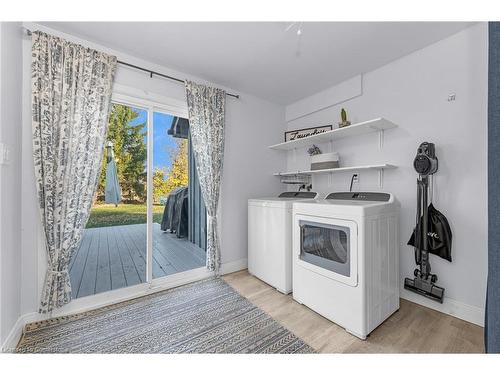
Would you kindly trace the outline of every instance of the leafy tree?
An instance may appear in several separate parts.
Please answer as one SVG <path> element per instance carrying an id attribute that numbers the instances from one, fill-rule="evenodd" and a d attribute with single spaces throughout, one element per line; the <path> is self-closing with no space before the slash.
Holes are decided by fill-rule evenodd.
<path id="1" fill-rule="evenodd" d="M 176 146 L 171 151 L 172 165 L 170 168 L 168 178 L 166 182 L 166 187 L 167 193 L 178 187 L 187 186 L 188 184 L 188 144 L 187 140 L 183 139 L 176 139 Z"/>
<path id="2" fill-rule="evenodd" d="M 167 169 L 160 168 L 156 168 L 153 173 L 153 202 L 156 204 L 160 203 L 160 198 L 166 196 L 170 192 L 168 189 L 166 178 L 168 171 Z"/>
<path id="3" fill-rule="evenodd" d="M 146 145 L 144 139 L 144 129 L 147 124 L 130 125 L 130 123 L 139 116 L 138 112 L 132 108 L 128 106 L 113 103 L 109 118 L 109 124 L 107 140 L 112 142 L 115 159 L 117 166 L 117 173 L 122 192 L 126 194 L 129 201 L 145 201 L 146 197 L 146 175 L 145 168 L 147 153 Z M 97 193 L 98 200 L 104 200 L 104 195 L 106 168 L 107 160 L 104 154 Z"/>
<path id="4" fill-rule="evenodd" d="M 146 175 L 145 164 L 147 156 L 147 152 L 146 145 L 144 141 L 144 134 L 142 131 L 146 124 L 140 124 L 138 125 L 128 125 L 125 133 L 124 150 L 125 161 L 123 169 L 123 181 L 121 181 L 122 190 L 128 192 L 128 200 L 133 202 L 136 198 L 143 203 L 146 199 Z"/>

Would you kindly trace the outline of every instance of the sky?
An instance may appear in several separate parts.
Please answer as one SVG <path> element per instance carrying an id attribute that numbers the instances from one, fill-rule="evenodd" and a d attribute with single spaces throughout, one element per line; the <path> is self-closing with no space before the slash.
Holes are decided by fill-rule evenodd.
<path id="1" fill-rule="evenodd" d="M 174 117 L 165 113 L 153 112 L 153 169 L 160 168 L 169 168 L 173 162 L 170 158 L 169 149 L 176 145 L 175 138 L 174 138 L 166 133 L 170 127 Z M 146 110 L 134 108 L 139 116 L 129 123 L 131 125 L 135 125 L 147 122 L 147 112 Z M 147 144 L 147 138 L 145 134 L 145 141 Z"/>

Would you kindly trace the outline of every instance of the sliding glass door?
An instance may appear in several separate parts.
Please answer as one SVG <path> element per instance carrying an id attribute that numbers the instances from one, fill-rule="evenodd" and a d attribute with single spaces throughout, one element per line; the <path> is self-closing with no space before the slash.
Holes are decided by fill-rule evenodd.
<path id="1" fill-rule="evenodd" d="M 152 228 L 152 245 L 153 249 L 152 270 L 153 279 L 202 267 L 204 267 L 206 262 L 205 249 L 190 241 L 190 228 L 189 224 L 190 214 L 190 207 L 200 207 L 200 200 L 190 199 L 189 190 L 197 187 L 192 184 L 198 182 L 190 180 L 190 167 L 195 168 L 189 162 L 190 154 L 189 141 L 189 124 L 187 119 L 156 111 L 153 114 L 153 126 L 152 189 L 153 211 L 161 214 L 154 217 Z"/>
<path id="2" fill-rule="evenodd" d="M 193 156 L 189 146 L 189 124 L 187 119 L 143 102 L 130 102 L 114 102 L 110 116 L 107 143 L 104 151 L 102 169 L 89 220 L 84 233 L 81 245 L 73 255 L 70 267 L 73 297 L 78 298 L 158 280 L 205 266 L 205 243 L 206 229 L 200 226 L 200 217 L 206 214 L 196 175 Z"/>

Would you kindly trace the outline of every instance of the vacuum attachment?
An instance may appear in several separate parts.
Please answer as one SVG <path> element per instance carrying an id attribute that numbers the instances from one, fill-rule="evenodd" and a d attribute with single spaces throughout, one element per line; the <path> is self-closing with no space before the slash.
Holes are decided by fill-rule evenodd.
<path id="1" fill-rule="evenodd" d="M 414 292 L 436 301 L 443 303 L 444 292 L 445 290 L 443 287 L 436 286 L 432 280 L 426 279 L 418 276 L 413 279 L 405 278 L 404 287 L 406 289 Z"/>

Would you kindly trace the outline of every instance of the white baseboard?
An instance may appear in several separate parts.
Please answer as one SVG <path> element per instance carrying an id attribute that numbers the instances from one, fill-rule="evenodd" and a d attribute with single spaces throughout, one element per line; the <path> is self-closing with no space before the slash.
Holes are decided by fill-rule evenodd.
<path id="1" fill-rule="evenodd" d="M 405 289 L 400 289 L 400 297 L 404 299 L 429 308 L 455 317 L 472 323 L 482 327 L 484 327 L 485 310 L 479 307 L 466 304 L 451 298 L 445 297 L 442 304 L 412 292 Z"/>
<path id="2" fill-rule="evenodd" d="M 29 323 L 37 320 L 38 313 L 30 313 L 20 316 L 12 328 L 4 343 L 1 348 L 1 353 L 10 353 L 14 351 L 20 339 L 24 329 L 25 325 Z"/>
<path id="3" fill-rule="evenodd" d="M 246 269 L 248 263 L 247 258 L 243 258 L 236 261 L 230 262 L 225 263 L 221 264 L 220 270 L 219 270 L 221 275 L 223 275 L 235 272 Z"/>

